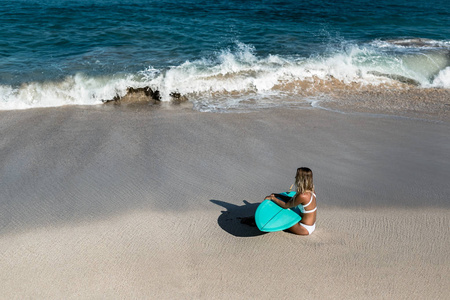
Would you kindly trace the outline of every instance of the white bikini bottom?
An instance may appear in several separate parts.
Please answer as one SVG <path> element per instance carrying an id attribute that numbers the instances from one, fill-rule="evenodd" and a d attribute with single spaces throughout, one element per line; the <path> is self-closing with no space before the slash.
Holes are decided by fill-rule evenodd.
<path id="1" fill-rule="evenodd" d="M 312 233 L 315 229 L 315 223 L 312 225 L 307 225 L 302 223 L 298 223 L 308 231 L 309 235 L 312 234 Z"/>

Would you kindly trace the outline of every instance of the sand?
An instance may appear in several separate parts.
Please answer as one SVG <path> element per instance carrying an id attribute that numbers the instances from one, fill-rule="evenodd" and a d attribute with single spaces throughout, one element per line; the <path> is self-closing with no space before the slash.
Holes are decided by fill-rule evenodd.
<path id="1" fill-rule="evenodd" d="M 263 110 L 258 112 L 217 114 L 196 112 L 189 109 L 148 109 L 141 107 L 70 107 L 0 112 L 0 299 L 344 299 L 446 299 L 450 293 L 450 123 L 403 118 L 337 113 L 319 109 Z M 298 166 L 310 166 L 314 171 L 319 207 L 316 233 L 308 237 L 301 237 L 285 232 L 263 234 L 254 228 L 239 224 L 239 217 L 251 215 L 265 195 L 286 190 L 291 185 Z"/>

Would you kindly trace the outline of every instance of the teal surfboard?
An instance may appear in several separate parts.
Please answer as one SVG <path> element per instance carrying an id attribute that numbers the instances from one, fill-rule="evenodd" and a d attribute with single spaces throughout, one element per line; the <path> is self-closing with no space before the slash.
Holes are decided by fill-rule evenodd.
<path id="1" fill-rule="evenodd" d="M 293 211 L 289 209 L 284 209 L 279 206 L 270 200 L 264 200 L 258 207 L 255 214 L 255 221 L 258 228 L 262 231 L 268 232 L 272 232 L 284 230 L 290 228 L 301 220 L 301 218 L 298 214 Z M 294 196 L 296 192 L 291 192 L 287 193 L 281 193 L 290 197 Z"/>

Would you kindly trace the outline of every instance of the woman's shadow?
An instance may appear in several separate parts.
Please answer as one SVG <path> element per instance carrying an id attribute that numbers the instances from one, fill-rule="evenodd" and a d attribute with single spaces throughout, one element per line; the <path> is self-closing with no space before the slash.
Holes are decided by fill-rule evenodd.
<path id="1" fill-rule="evenodd" d="M 237 237 L 250 237 L 257 236 L 265 234 L 265 232 L 261 232 L 256 226 L 251 226 L 241 223 L 241 220 L 246 217 L 254 216 L 255 212 L 257 208 L 260 203 L 254 203 L 252 204 L 243 199 L 244 205 L 240 206 L 230 203 L 225 202 L 220 200 L 211 200 L 209 201 L 215 204 L 223 207 L 227 210 L 222 212 L 218 219 L 218 224 L 222 229 L 228 233 Z"/>

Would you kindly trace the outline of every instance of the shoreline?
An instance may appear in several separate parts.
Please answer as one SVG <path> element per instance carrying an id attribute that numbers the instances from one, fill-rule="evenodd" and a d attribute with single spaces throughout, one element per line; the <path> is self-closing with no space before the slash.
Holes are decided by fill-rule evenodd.
<path id="1" fill-rule="evenodd" d="M 381 90 L 377 89 L 371 90 L 363 90 L 359 93 L 355 94 L 342 90 L 338 90 L 332 95 L 332 99 L 327 101 L 323 101 L 323 108 L 351 114 L 359 113 L 366 114 L 377 114 L 395 117 L 400 117 L 421 120 L 439 121 L 449 123 L 450 121 L 450 89 L 428 88 L 429 89 L 420 88 L 403 88 L 405 89 Z"/>
<path id="2" fill-rule="evenodd" d="M 0 299 L 41 298 L 182 298 L 219 299 L 245 297 L 268 299 L 275 297 L 341 298 L 443 298 L 449 294 L 450 263 L 448 253 L 450 242 L 449 194 L 450 160 L 449 124 L 398 118 L 375 118 L 350 114 L 340 114 L 314 108 L 301 110 L 274 109 L 242 114 L 201 113 L 188 108 L 154 109 L 138 106 L 112 108 L 68 107 L 0 112 L 0 160 L 2 164 L 0 170 L 0 252 L 0 266 L 4 271 L 0 281 Z M 249 215 L 266 194 L 289 188 L 296 167 L 305 165 L 313 169 L 318 198 L 318 229 L 309 237 L 298 237 L 285 232 L 261 234 L 240 223 L 238 217 Z"/>
<path id="3" fill-rule="evenodd" d="M 159 90 L 152 91 L 150 87 L 140 88 L 129 87 L 126 95 L 91 105 L 82 105 L 76 104 L 51 107 L 40 107 L 12 110 L 0 110 L 0 113 L 7 112 L 47 109 L 55 109 L 74 108 L 110 111 L 114 110 L 155 111 L 191 109 L 206 113 L 248 113 L 268 110 L 299 109 L 299 110 L 315 108 L 344 114 L 379 117 L 415 119 L 450 123 L 450 89 L 444 88 L 430 88 L 416 87 L 404 84 L 395 85 L 363 86 L 356 83 L 346 84 L 334 79 L 328 81 L 317 81 L 327 87 L 322 90 L 315 90 L 314 86 L 301 86 L 300 93 L 290 94 L 298 88 L 294 85 L 285 87 L 288 94 L 283 97 L 278 104 L 276 102 L 270 103 L 268 107 L 263 107 L 251 98 L 233 107 L 227 107 L 226 100 L 208 103 L 204 111 L 200 100 L 176 93 L 171 94 L 172 101 L 160 101 Z M 229 97 L 240 97 L 231 93 Z"/>

